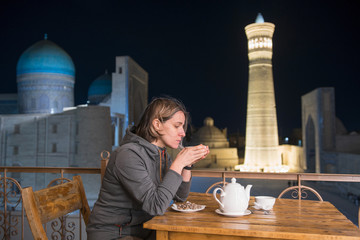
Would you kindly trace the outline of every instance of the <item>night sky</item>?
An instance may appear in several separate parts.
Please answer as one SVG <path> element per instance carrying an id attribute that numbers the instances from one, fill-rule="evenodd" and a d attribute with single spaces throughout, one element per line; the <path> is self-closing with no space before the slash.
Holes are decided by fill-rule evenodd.
<path id="1" fill-rule="evenodd" d="M 181 99 L 187 107 L 192 117 L 192 124 L 196 127 L 201 127 L 206 116 L 214 117 L 215 125 L 220 128 L 227 127 L 229 132 L 238 132 L 245 134 L 246 109 L 248 78 L 247 40 L 244 29 L 246 25 L 254 22 L 258 13 L 261 12 L 266 22 L 275 23 L 275 31 L 273 39 L 273 64 L 275 91 L 279 131 L 280 135 L 289 134 L 293 128 L 301 128 L 301 96 L 319 87 L 335 87 L 336 114 L 349 131 L 359 130 L 360 107 L 359 92 L 360 88 L 359 69 L 360 44 L 359 37 L 359 9 L 354 2 L 344 0 L 340 1 L 224 1 L 142 1 L 98 0 L 79 1 L 73 0 L 39 1 L 0 0 L 0 7 L 0 58 L 1 80 L 0 93 L 16 93 L 16 64 L 21 54 L 34 43 L 44 38 L 44 34 L 48 33 L 48 39 L 62 47 L 72 58 L 76 67 L 75 105 L 86 103 L 88 88 L 93 80 L 107 71 L 114 72 L 116 56 L 129 55 L 149 73 L 149 100 L 155 96 L 168 95 Z"/>

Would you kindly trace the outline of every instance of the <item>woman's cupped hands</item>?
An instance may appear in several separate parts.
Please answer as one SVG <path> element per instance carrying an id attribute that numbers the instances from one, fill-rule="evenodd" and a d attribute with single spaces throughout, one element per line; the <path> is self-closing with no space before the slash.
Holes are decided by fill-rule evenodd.
<path id="1" fill-rule="evenodd" d="M 175 161 L 179 161 L 181 162 L 183 166 L 188 166 L 192 165 L 201 160 L 205 158 L 209 153 L 209 147 L 202 144 L 195 146 L 191 146 L 183 148 L 178 154 L 175 160 Z"/>

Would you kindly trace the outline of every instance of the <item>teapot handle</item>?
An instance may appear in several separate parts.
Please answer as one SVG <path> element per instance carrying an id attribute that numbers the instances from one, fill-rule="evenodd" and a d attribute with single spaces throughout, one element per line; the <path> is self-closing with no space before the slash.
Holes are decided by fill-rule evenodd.
<path id="1" fill-rule="evenodd" d="M 215 190 L 214 188 L 213 195 L 215 199 L 220 205 L 223 209 L 224 207 L 224 206 L 219 200 L 216 195 L 218 190 L 220 190 L 222 192 L 221 195 L 222 196 L 226 195 L 225 194 L 225 193 L 222 188 L 216 188 Z"/>

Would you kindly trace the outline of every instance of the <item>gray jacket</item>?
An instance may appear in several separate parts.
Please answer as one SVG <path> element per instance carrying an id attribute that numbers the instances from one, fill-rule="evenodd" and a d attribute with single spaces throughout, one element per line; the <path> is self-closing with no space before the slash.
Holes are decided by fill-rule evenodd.
<path id="1" fill-rule="evenodd" d="M 111 229 L 115 226 L 128 226 L 139 225 L 155 216 L 164 214 L 173 199 L 177 201 L 185 201 L 190 191 L 190 182 L 182 182 L 182 176 L 176 172 L 169 169 L 172 162 L 169 158 L 163 155 L 167 151 L 152 144 L 128 130 L 120 146 L 112 153 L 106 169 L 98 199 L 95 204 L 87 227 L 88 235 L 93 231 L 106 231 L 107 228 Z"/>

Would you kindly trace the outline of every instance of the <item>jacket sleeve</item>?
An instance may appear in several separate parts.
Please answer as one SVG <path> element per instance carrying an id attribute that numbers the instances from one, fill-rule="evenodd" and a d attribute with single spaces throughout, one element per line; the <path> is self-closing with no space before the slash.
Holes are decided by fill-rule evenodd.
<path id="1" fill-rule="evenodd" d="M 125 148 L 118 152 L 113 171 L 115 177 L 123 186 L 130 195 L 142 206 L 142 210 L 153 216 L 164 214 L 166 210 L 169 206 L 171 201 L 174 197 L 182 183 L 182 176 L 175 172 L 176 171 L 169 170 L 165 175 L 162 182 L 158 185 L 152 180 L 158 176 L 154 176 L 156 173 L 155 168 L 151 173 L 150 170 L 149 165 L 146 165 L 146 160 L 144 161 L 138 153 L 131 149 Z"/>
<path id="2" fill-rule="evenodd" d="M 174 200 L 176 201 L 185 202 L 189 194 L 191 185 L 192 177 L 189 182 L 185 182 L 183 181 L 180 186 L 175 196 L 174 195 Z M 170 165 L 172 164 L 172 160 L 169 156 L 169 159 Z"/>
<path id="3" fill-rule="evenodd" d="M 174 200 L 183 202 L 186 201 L 187 198 L 189 194 L 191 185 L 191 180 L 188 182 L 182 182 L 182 183 L 179 188 L 174 198 Z"/>

